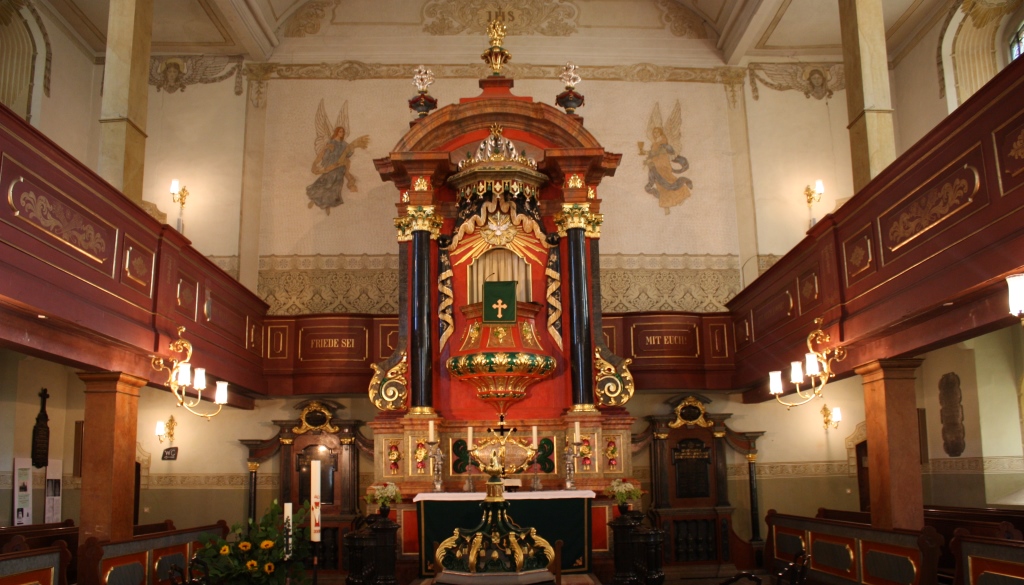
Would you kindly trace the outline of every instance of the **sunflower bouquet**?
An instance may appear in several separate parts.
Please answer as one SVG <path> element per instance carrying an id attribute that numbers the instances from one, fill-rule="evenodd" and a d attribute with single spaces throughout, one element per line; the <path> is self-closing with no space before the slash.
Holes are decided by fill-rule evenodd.
<path id="1" fill-rule="evenodd" d="M 225 539 L 211 535 L 196 554 L 196 559 L 206 570 L 208 582 L 229 585 L 285 585 L 288 579 L 293 583 L 302 583 L 306 580 L 305 561 L 310 558 L 309 527 L 303 527 L 309 512 L 308 502 L 292 516 L 292 529 L 290 552 L 286 549 L 286 534 L 283 524 L 282 508 L 275 500 L 260 520 L 249 519 L 248 525 L 235 524 Z"/>

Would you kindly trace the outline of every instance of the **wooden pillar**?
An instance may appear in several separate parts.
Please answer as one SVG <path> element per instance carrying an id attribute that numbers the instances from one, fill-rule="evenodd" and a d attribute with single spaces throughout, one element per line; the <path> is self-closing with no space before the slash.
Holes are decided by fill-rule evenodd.
<path id="1" fill-rule="evenodd" d="M 110 0 L 100 120 L 101 124 L 100 154 L 98 164 L 99 174 L 136 203 L 142 203 L 149 76 L 152 29 L 153 0 Z"/>
<path id="2" fill-rule="evenodd" d="M 137 435 L 137 407 L 140 388 L 146 384 L 147 380 L 119 372 L 83 373 L 77 374 L 86 384 L 84 435 L 82 455 L 81 509 L 79 542 L 84 544 L 88 537 L 117 541 L 130 539 L 133 535 L 134 487 L 134 471 Z"/>
<path id="3" fill-rule="evenodd" d="M 839 5 L 849 123 L 854 193 L 858 192 L 896 157 L 884 20 L 881 0 L 839 0 Z"/>
<path id="4" fill-rule="evenodd" d="M 878 360 L 857 368 L 856 373 L 862 376 L 867 422 L 868 459 L 872 526 L 876 528 L 920 530 L 923 526 L 923 502 L 919 436 L 915 384 L 915 371 L 923 361 L 919 359 Z"/>

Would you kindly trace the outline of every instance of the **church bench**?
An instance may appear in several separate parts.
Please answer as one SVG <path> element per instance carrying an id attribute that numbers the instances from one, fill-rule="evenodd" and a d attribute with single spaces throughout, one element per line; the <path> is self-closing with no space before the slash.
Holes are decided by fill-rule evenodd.
<path id="1" fill-rule="evenodd" d="M 958 530 L 951 545 L 957 560 L 956 576 L 954 583 L 958 585 L 983 585 L 987 583 L 998 583 L 1002 585 L 1009 585 L 1013 584 L 1024 585 L 1024 542 L 1017 540 L 1009 540 L 977 536 Z"/>
<path id="2" fill-rule="evenodd" d="M 73 527 L 75 522 L 71 519 L 66 519 L 65 521 L 56 523 L 34 524 L 4 527 L 0 527 L 0 549 L 15 535 L 36 532 L 46 531 L 51 529 Z"/>
<path id="3" fill-rule="evenodd" d="M 80 551 L 79 568 L 79 585 L 170 585 L 170 568 L 174 565 L 187 570 L 189 560 L 209 535 L 227 536 L 228 527 L 222 519 L 217 524 L 193 528 L 136 536 L 129 540 L 119 542 L 101 541 L 95 538 L 89 538 Z"/>
<path id="4" fill-rule="evenodd" d="M 787 564 L 803 549 L 810 557 L 808 581 L 838 584 L 849 583 L 888 583 L 910 585 L 930 585 L 937 582 L 937 568 L 939 552 L 943 539 L 932 527 L 926 527 L 920 531 L 896 530 L 881 530 L 859 523 L 784 515 L 770 510 L 766 518 L 769 532 L 765 550 L 765 564 L 768 571 L 773 572 Z"/>
<path id="5" fill-rule="evenodd" d="M 64 543 L 59 543 L 54 546 L 37 550 L 12 552 L 0 554 L 0 585 L 68 585 L 67 572 L 71 557 L 70 553 Z"/>
<path id="6" fill-rule="evenodd" d="M 926 517 L 960 518 L 977 521 L 998 522 L 1009 522 L 1018 530 L 1024 533 L 1024 510 L 1018 509 L 978 508 L 928 505 L 924 507 Z"/>

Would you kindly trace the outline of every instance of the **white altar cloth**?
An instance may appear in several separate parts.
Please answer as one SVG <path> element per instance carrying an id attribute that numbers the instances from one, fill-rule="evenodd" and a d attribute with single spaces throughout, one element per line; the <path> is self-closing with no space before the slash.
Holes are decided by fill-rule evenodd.
<path id="1" fill-rule="evenodd" d="M 596 493 L 591 490 L 543 490 L 544 491 L 507 492 L 503 495 L 506 500 L 531 500 L 585 498 L 596 498 Z M 486 493 L 482 492 L 420 492 L 413 498 L 413 502 L 428 501 L 465 501 L 484 500 Z"/>

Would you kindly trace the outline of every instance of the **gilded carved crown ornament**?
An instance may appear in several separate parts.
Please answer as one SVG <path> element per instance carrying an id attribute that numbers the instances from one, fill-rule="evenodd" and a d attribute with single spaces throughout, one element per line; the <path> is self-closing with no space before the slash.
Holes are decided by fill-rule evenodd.
<path id="1" fill-rule="evenodd" d="M 496 123 L 490 126 L 490 135 L 479 144 L 475 154 L 471 155 L 467 154 L 467 158 L 459 162 L 457 167 L 460 172 L 489 163 L 511 163 L 506 168 L 513 166 L 525 167 L 533 170 L 537 170 L 537 162 L 523 153 L 519 153 L 513 142 L 503 136 L 503 127 Z"/>
<path id="2" fill-rule="evenodd" d="M 331 433 L 337 433 L 340 429 L 332 424 L 333 412 L 328 406 L 321 402 L 314 400 L 305 406 L 300 416 L 301 425 L 293 428 L 292 432 L 300 435 L 313 431 L 317 431 Z"/>
<path id="3" fill-rule="evenodd" d="M 492 70 L 492 76 L 501 77 L 501 69 L 504 64 L 511 60 L 511 54 L 501 46 L 507 31 L 506 27 L 500 20 L 492 20 L 487 27 L 487 31 L 490 41 L 490 46 L 482 53 L 481 58 Z"/>
<path id="4" fill-rule="evenodd" d="M 674 412 L 677 419 L 667 425 L 671 428 L 678 428 L 684 426 L 699 426 L 703 428 L 707 428 L 712 427 L 714 423 L 706 418 L 706 413 L 705 406 L 700 400 L 693 396 L 688 396 L 676 406 Z"/>

